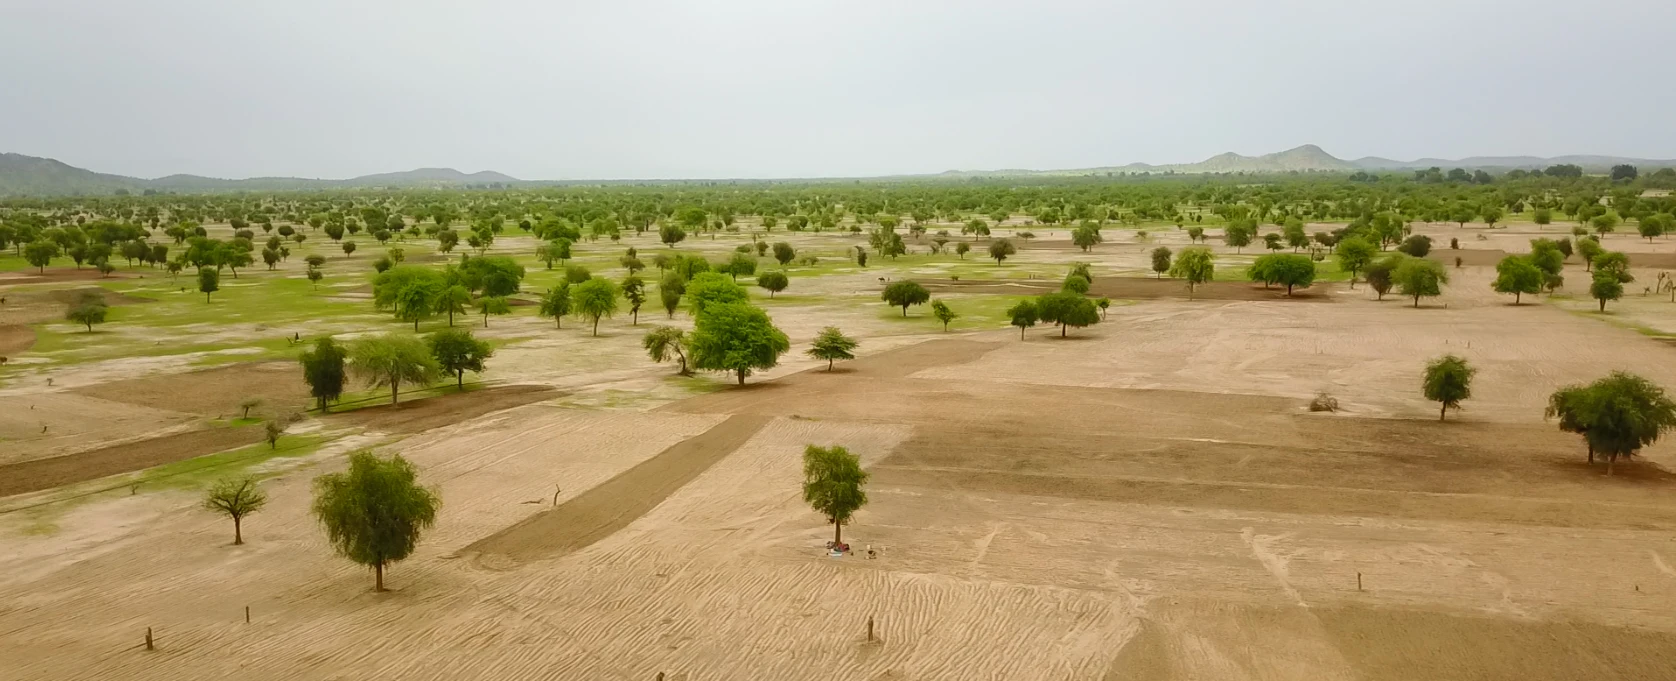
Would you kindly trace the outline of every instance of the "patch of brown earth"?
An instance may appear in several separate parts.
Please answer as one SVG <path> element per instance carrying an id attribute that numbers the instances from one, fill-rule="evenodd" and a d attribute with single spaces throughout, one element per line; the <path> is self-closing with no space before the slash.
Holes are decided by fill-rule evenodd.
<path id="1" fill-rule="evenodd" d="M 207 455 L 263 441 L 263 429 L 252 427 L 235 427 L 194 431 L 164 436 L 67 455 L 0 466 L 0 497 L 38 491 Z"/>
<path id="2" fill-rule="evenodd" d="M 242 416 L 241 402 L 252 398 L 261 400 L 261 405 L 252 410 L 252 414 L 279 414 L 300 411 L 309 405 L 309 391 L 295 362 L 269 361 L 240 363 L 192 372 L 165 374 L 96 384 L 74 389 L 76 393 L 112 401 L 216 417 Z"/>
<path id="3" fill-rule="evenodd" d="M 455 424 L 493 412 L 562 396 L 560 392 L 550 386 L 536 385 L 510 385 L 463 392 L 451 392 L 427 398 L 362 408 L 339 414 L 327 415 L 328 419 L 388 433 L 416 433 L 443 426 Z"/>

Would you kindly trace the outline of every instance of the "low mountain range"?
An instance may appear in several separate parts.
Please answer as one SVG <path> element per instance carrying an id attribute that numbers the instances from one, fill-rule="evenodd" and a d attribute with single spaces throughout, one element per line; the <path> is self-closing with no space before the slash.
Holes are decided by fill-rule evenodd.
<path id="1" fill-rule="evenodd" d="M 149 190 L 161 192 L 190 193 L 241 191 L 293 191 L 350 188 L 388 188 L 506 186 L 522 183 L 519 179 L 493 171 L 466 173 L 450 168 L 424 168 L 403 172 L 375 174 L 340 180 L 284 177 L 263 177 L 235 180 L 179 174 L 153 179 L 146 179 L 95 172 L 69 165 L 57 160 L 10 153 L 0 153 L 0 196 L 109 195 L 123 191 L 136 194 Z"/>
<path id="2" fill-rule="evenodd" d="M 189 193 L 244 191 L 294 191 L 359 188 L 445 188 L 559 184 L 553 181 L 526 181 L 493 171 L 466 173 L 450 168 L 424 168 L 403 172 L 375 174 L 340 180 L 281 177 L 226 179 L 179 174 L 153 179 L 106 174 L 71 166 L 57 160 L 0 152 L 0 197 L 16 196 L 109 195 L 121 192 L 136 193 L 147 191 Z M 1403 161 L 1374 157 L 1346 160 L 1335 157 L 1314 144 L 1307 144 L 1289 150 L 1257 156 L 1224 153 L 1196 163 L 1156 165 L 1139 163 L 1117 166 L 1062 170 L 1037 170 L 949 171 L 937 175 L 916 177 L 955 178 L 1056 177 L 1153 173 L 1203 174 L 1224 173 L 1264 174 L 1298 172 L 1350 173 L 1357 171 L 1400 171 L 1433 167 L 1497 170 L 1538 169 L 1557 164 L 1575 164 L 1592 173 L 1606 173 L 1612 165 L 1629 164 L 1645 168 L 1676 167 L 1676 160 L 1656 160 L 1594 155 L 1576 155 L 1545 158 L 1532 156 L 1472 157 L 1455 160 L 1431 158 Z"/>

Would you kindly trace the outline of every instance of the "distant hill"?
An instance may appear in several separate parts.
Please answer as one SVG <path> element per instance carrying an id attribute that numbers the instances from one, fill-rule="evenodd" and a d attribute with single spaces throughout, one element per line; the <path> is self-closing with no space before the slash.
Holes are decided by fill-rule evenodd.
<path id="1" fill-rule="evenodd" d="M 1594 155 L 1577 155 L 1548 158 L 1529 156 L 1494 157 L 1472 157 L 1456 160 L 1425 158 L 1409 161 L 1400 161 L 1378 157 L 1369 157 L 1348 161 L 1335 157 L 1312 143 L 1288 150 L 1259 156 L 1244 156 L 1230 151 L 1196 163 L 1156 165 L 1140 163 L 1117 166 L 1062 170 L 948 171 L 940 175 L 950 177 L 1078 176 L 1116 174 L 1161 173 L 1196 174 L 1223 173 L 1352 172 L 1357 170 L 1382 171 L 1421 169 L 1432 167 L 1497 170 L 1538 169 L 1557 164 L 1574 164 L 1583 167 L 1586 172 L 1605 173 L 1614 165 L 1626 163 L 1649 168 L 1676 167 L 1676 160 L 1656 160 Z"/>
<path id="2" fill-rule="evenodd" d="M 145 179 L 98 173 L 66 164 L 57 160 L 10 153 L 0 153 L 0 196 L 110 195 L 123 191 L 135 193 L 151 190 L 166 192 L 193 193 L 239 191 L 295 191 L 346 188 L 368 188 L 453 187 L 520 184 L 521 180 L 498 172 L 486 171 L 468 174 L 451 168 L 423 168 L 410 171 L 368 175 L 342 180 L 278 177 L 226 179 L 179 174 L 153 179 Z"/>

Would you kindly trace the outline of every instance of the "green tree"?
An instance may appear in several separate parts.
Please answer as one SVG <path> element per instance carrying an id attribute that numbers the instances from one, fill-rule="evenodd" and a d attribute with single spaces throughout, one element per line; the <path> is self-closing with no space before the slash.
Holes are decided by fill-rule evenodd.
<path id="1" fill-rule="evenodd" d="M 731 257 L 728 263 L 724 266 L 723 270 L 732 277 L 736 278 L 740 276 L 751 276 L 755 273 L 757 261 L 752 254 L 736 252 Z"/>
<path id="2" fill-rule="evenodd" d="M 1315 264 L 1308 256 L 1296 254 L 1272 254 L 1258 257 L 1248 272 L 1252 280 L 1265 282 L 1265 286 L 1272 284 L 1284 285 L 1287 289 L 1287 295 L 1291 296 L 1294 287 L 1307 287 L 1312 284 L 1316 274 Z"/>
<path id="3" fill-rule="evenodd" d="M 1090 279 L 1074 272 L 1067 275 L 1060 290 L 1074 293 L 1081 295 L 1087 294 L 1091 285 Z"/>
<path id="4" fill-rule="evenodd" d="M 220 480 L 211 487 L 202 503 L 202 507 L 207 510 L 224 514 L 231 518 L 235 527 L 235 545 L 242 545 L 242 520 L 263 508 L 267 501 L 266 495 L 259 487 L 255 477 L 247 477 Z"/>
<path id="5" fill-rule="evenodd" d="M 418 332 L 419 322 L 434 315 L 438 306 L 435 299 L 445 290 L 437 281 L 412 281 L 396 292 L 392 306 L 398 319 L 405 322 L 413 322 L 414 332 Z"/>
<path id="6" fill-rule="evenodd" d="M 562 317 L 571 313 L 572 305 L 570 290 L 570 283 L 562 282 L 543 294 L 538 311 L 538 315 L 555 319 L 556 328 L 562 328 Z"/>
<path id="7" fill-rule="evenodd" d="M 906 317 L 908 306 L 922 304 L 929 301 L 930 293 L 921 285 L 916 282 L 908 280 L 900 280 L 887 285 L 881 295 L 881 299 L 891 305 L 902 308 L 902 316 Z"/>
<path id="8" fill-rule="evenodd" d="M 338 344 L 330 337 L 322 337 L 316 341 L 312 349 L 304 350 L 299 357 L 305 381 L 310 387 L 311 396 L 315 398 L 321 412 L 328 412 L 329 404 L 339 398 L 347 381 L 346 361 L 348 354 L 347 349 Z"/>
<path id="9" fill-rule="evenodd" d="M 1093 302 L 1081 295 L 1069 292 L 1060 292 L 1041 295 L 1035 304 L 1037 314 L 1040 321 L 1060 325 L 1062 337 L 1066 337 L 1070 327 L 1082 328 L 1099 322 L 1099 314 Z"/>
<path id="10" fill-rule="evenodd" d="M 490 315 L 502 315 L 511 313 L 511 307 L 506 298 L 495 296 L 478 298 L 476 306 L 483 319 L 483 326 L 487 328 Z"/>
<path id="11" fill-rule="evenodd" d="M 1676 406 L 1657 385 L 1641 377 L 1623 372 L 1614 373 L 1587 386 L 1568 386 L 1551 395 L 1545 417 L 1560 417 L 1559 428 L 1582 435 L 1589 448 L 1589 462 L 1593 463 L 1597 453 L 1607 458 L 1609 476 L 1619 456 L 1632 457 L 1644 447 L 1652 444 L 1676 425 Z"/>
<path id="12" fill-rule="evenodd" d="M 672 272 L 665 274 L 659 284 L 659 289 L 660 302 L 665 309 L 668 317 L 672 319 L 685 292 L 686 281 L 676 274 Z"/>
<path id="13" fill-rule="evenodd" d="M 606 279 L 591 279 L 578 285 L 574 293 L 574 302 L 577 313 L 592 320 L 593 336 L 597 337 L 598 324 L 602 317 L 611 317 L 618 309 L 617 299 L 619 291 L 616 285 Z"/>
<path id="14" fill-rule="evenodd" d="M 943 330 L 947 332 L 949 323 L 958 318 L 960 315 L 947 306 L 942 300 L 936 300 L 931 302 L 933 316 L 943 324 Z"/>
<path id="15" fill-rule="evenodd" d="M 50 264 L 51 259 L 60 256 L 60 247 L 55 242 L 44 240 L 37 240 L 30 243 L 23 248 L 23 254 L 26 261 L 31 265 L 37 267 L 40 273 L 44 273 L 44 267 Z"/>
<path id="16" fill-rule="evenodd" d="M 1441 294 L 1441 286 L 1449 281 L 1448 273 L 1441 264 L 1421 258 L 1406 258 L 1396 267 L 1391 276 L 1401 294 L 1414 298 L 1414 307 L 1418 308 L 1420 299 L 1424 297 L 1437 296 Z"/>
<path id="17" fill-rule="evenodd" d="M 431 353 L 441 371 L 456 376 L 458 389 L 463 390 L 463 374 L 467 371 L 478 373 L 484 371 L 486 360 L 493 356 L 494 352 L 493 346 L 487 342 L 476 339 L 467 329 L 446 329 L 432 334 L 426 339 Z"/>
<path id="18" fill-rule="evenodd" d="M 688 376 L 693 372 L 688 368 L 687 339 L 685 332 L 679 328 L 668 326 L 659 326 L 646 334 L 643 338 L 642 345 L 654 362 L 661 363 L 672 358 L 679 362 L 679 375 Z"/>
<path id="19" fill-rule="evenodd" d="M 1377 300 L 1382 300 L 1383 296 L 1391 290 L 1395 282 L 1395 271 L 1408 259 L 1400 254 L 1394 254 L 1369 263 L 1365 268 L 1365 279 L 1375 291 Z"/>
<path id="20" fill-rule="evenodd" d="M 1623 285 L 1619 278 L 1610 272 L 1597 272 L 1593 275 L 1589 294 L 1598 301 L 1599 311 L 1604 313 L 1607 302 L 1621 299 L 1624 290 Z"/>
<path id="21" fill-rule="evenodd" d="M 1497 264 L 1498 277 L 1492 282 L 1492 288 L 1499 293 L 1511 293 L 1515 295 L 1515 305 L 1519 305 L 1522 294 L 1535 294 L 1540 292 L 1545 282 L 1545 274 L 1530 258 L 1519 256 L 1506 256 Z"/>
<path id="22" fill-rule="evenodd" d="M 65 320 L 84 325 L 90 334 L 94 324 L 103 324 L 106 320 L 108 308 L 102 296 L 98 293 L 92 293 L 81 296 L 77 302 L 68 307 L 65 314 Z"/>
<path id="23" fill-rule="evenodd" d="M 1591 237 L 1577 239 L 1575 245 L 1575 250 L 1584 262 L 1586 266 L 1586 270 L 1592 270 L 1594 259 L 1604 253 L 1605 249 L 1602 247 L 1597 239 Z"/>
<path id="24" fill-rule="evenodd" d="M 1160 278 L 1171 269 L 1172 252 L 1168 247 L 1160 246 L 1155 248 L 1151 252 L 1151 268 L 1156 274 L 1156 276 Z"/>
<path id="25" fill-rule="evenodd" d="M 963 260 L 965 254 L 971 251 L 971 249 L 969 244 L 965 242 L 961 242 L 956 244 L 955 250 L 959 258 Z"/>
<path id="26" fill-rule="evenodd" d="M 647 298 L 644 281 L 637 276 L 631 275 L 624 279 L 621 285 L 621 290 L 624 298 L 629 304 L 631 315 L 631 325 L 638 325 L 638 311 L 644 304 Z"/>
<path id="27" fill-rule="evenodd" d="M 206 303 L 210 302 L 210 294 L 219 290 L 219 271 L 212 267 L 201 267 L 198 272 L 198 289 L 206 295 Z"/>
<path id="28" fill-rule="evenodd" d="M 1423 258 L 1431 251 L 1432 245 L 1432 241 L 1430 237 L 1423 235 L 1410 235 L 1398 246 L 1397 250 L 1407 255 L 1417 258 Z"/>
<path id="29" fill-rule="evenodd" d="M 1036 324 L 1040 318 L 1035 301 L 1027 298 L 1019 301 L 1009 308 L 1006 313 L 1010 319 L 1010 324 L 1019 328 L 1021 333 L 1021 340 L 1024 339 L 1026 330 Z"/>
<path id="30" fill-rule="evenodd" d="M 777 242 L 772 247 L 773 257 L 782 267 L 795 259 L 796 251 L 788 242 Z"/>
<path id="31" fill-rule="evenodd" d="M 710 304 L 696 316 L 696 325 L 689 342 L 694 368 L 702 370 L 727 371 L 735 373 L 741 386 L 752 372 L 776 366 L 780 355 L 790 349 L 789 339 L 772 322 L 768 315 L 760 309 L 743 302 Z"/>
<path id="32" fill-rule="evenodd" d="M 1092 226 L 1081 226 L 1072 230 L 1071 236 L 1073 244 L 1085 252 L 1089 252 L 1094 246 L 1102 242 L 1103 238 L 1099 230 Z"/>
<path id="33" fill-rule="evenodd" d="M 351 370 L 374 388 L 388 387 L 391 391 L 393 405 L 399 404 L 399 389 L 402 384 L 424 385 L 434 381 L 440 370 L 427 345 L 417 337 L 392 334 L 358 339 L 351 344 L 349 350 Z"/>
<path id="34" fill-rule="evenodd" d="M 465 286 L 457 284 L 441 289 L 433 299 L 434 310 L 435 314 L 446 314 L 448 318 L 448 324 L 451 328 L 454 324 L 454 315 L 466 313 L 466 306 L 470 304 L 472 300 L 470 292 Z"/>
<path id="35" fill-rule="evenodd" d="M 440 501 L 437 491 L 418 485 L 416 469 L 399 455 L 384 460 L 367 450 L 351 453 L 347 472 L 326 474 L 315 479 L 312 512 L 325 530 L 330 543 L 339 554 L 357 563 L 375 568 L 375 591 L 384 591 L 384 568 L 411 555 L 423 531 L 434 524 Z"/>
<path id="36" fill-rule="evenodd" d="M 1471 397 L 1470 385 L 1476 370 L 1468 365 L 1464 359 L 1454 355 L 1446 355 L 1428 363 L 1423 378 L 1423 393 L 1428 400 L 1441 402 L 1440 421 L 1444 419 L 1449 408 L 1459 408 L 1459 403 Z"/>
<path id="37" fill-rule="evenodd" d="M 1370 242 L 1360 237 L 1349 237 L 1337 242 L 1334 248 L 1334 254 L 1338 261 L 1340 269 L 1351 273 L 1351 287 L 1353 288 L 1357 274 L 1369 265 L 1377 254 L 1377 250 Z"/>
<path id="38" fill-rule="evenodd" d="M 1006 259 L 1016 253 L 1016 249 L 1009 239 L 997 239 L 990 244 L 988 249 L 989 257 L 996 260 L 998 266 Z"/>
<path id="39" fill-rule="evenodd" d="M 662 224 L 659 229 L 659 238 L 662 243 L 672 248 L 677 243 L 684 240 L 688 235 L 679 225 L 673 224 Z"/>
<path id="40" fill-rule="evenodd" d="M 1214 273 L 1214 257 L 1208 248 L 1189 248 L 1183 250 L 1170 269 L 1169 273 L 1171 277 L 1185 280 L 1189 286 L 1190 299 L 1192 299 L 1197 286 L 1212 280 Z"/>
<path id="41" fill-rule="evenodd" d="M 707 308 L 712 305 L 748 302 L 748 292 L 729 277 L 720 273 L 704 272 L 694 276 L 691 281 L 685 284 L 685 291 L 691 313 L 695 318 L 702 315 Z"/>
<path id="42" fill-rule="evenodd" d="M 859 345 L 859 341 L 844 335 L 837 327 L 829 326 L 822 329 L 812 343 L 811 348 L 805 353 L 810 357 L 829 361 L 828 371 L 832 371 L 836 360 L 851 360 L 855 358 L 853 352 Z"/>
<path id="43" fill-rule="evenodd" d="M 769 291 L 772 299 L 776 293 L 785 290 L 789 285 L 789 279 L 784 272 L 774 271 L 766 272 L 758 276 L 757 281 L 758 286 Z"/>
<path id="44" fill-rule="evenodd" d="M 859 458 L 841 446 L 823 447 L 808 445 L 803 456 L 804 480 L 802 491 L 804 500 L 817 512 L 823 514 L 835 529 L 833 546 L 842 545 L 842 527 L 868 502 L 864 487 L 870 475 L 861 467 Z"/>

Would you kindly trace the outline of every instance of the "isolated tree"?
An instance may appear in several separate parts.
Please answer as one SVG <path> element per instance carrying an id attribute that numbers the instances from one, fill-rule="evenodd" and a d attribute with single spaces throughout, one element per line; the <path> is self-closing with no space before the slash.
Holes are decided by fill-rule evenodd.
<path id="1" fill-rule="evenodd" d="M 38 268 L 38 272 L 44 273 L 44 267 L 50 264 L 51 260 L 60 255 L 60 247 L 55 242 L 44 240 L 38 240 L 30 243 L 23 248 L 23 256 L 29 264 Z"/>
<path id="2" fill-rule="evenodd" d="M 1111 305 L 1111 299 L 1103 296 L 1095 300 L 1095 305 L 1100 311 L 1100 316 L 1102 321 L 1106 319 L 1108 309 Z"/>
<path id="3" fill-rule="evenodd" d="M 84 325 L 90 334 L 95 324 L 101 324 L 105 322 L 108 314 L 108 308 L 102 296 L 98 293 L 90 292 L 81 296 L 75 303 L 68 307 L 65 313 L 65 320 Z"/>
<path id="4" fill-rule="evenodd" d="M 1629 283 L 1635 280 L 1630 271 L 1630 262 L 1628 256 L 1621 252 L 1615 252 L 1607 251 L 1594 256 L 1592 260 L 1594 273 L 1605 273 L 1611 275 L 1621 283 Z"/>
<path id="5" fill-rule="evenodd" d="M 989 256 L 996 261 L 998 266 L 1007 258 L 1015 254 L 1017 250 L 1010 240 L 1004 239 L 997 239 L 989 245 L 988 252 Z"/>
<path id="6" fill-rule="evenodd" d="M 1071 235 L 1072 243 L 1084 252 L 1090 251 L 1092 247 L 1102 242 L 1103 238 L 1099 230 L 1092 226 L 1080 226 L 1072 230 Z"/>
<path id="7" fill-rule="evenodd" d="M 770 292 L 770 297 L 773 298 L 775 293 L 785 290 L 789 285 L 789 279 L 784 272 L 772 271 L 758 275 L 757 282 L 758 286 Z"/>
<path id="8" fill-rule="evenodd" d="M 249 419 L 249 412 L 262 404 L 263 400 L 258 397 L 250 397 L 241 401 L 239 405 L 241 412 L 241 418 Z"/>
<path id="9" fill-rule="evenodd" d="M 371 567 L 375 570 L 375 591 L 384 591 L 384 568 L 411 555 L 423 531 L 434 524 L 440 501 L 437 491 L 418 485 L 416 468 L 399 455 L 384 459 L 364 450 L 349 455 L 349 468 L 346 472 L 326 474 L 315 479 L 312 512 L 325 530 L 329 541 L 339 554 L 357 563 Z"/>
<path id="10" fill-rule="evenodd" d="M 1011 306 L 1005 313 L 1010 319 L 1010 324 L 1019 328 L 1021 333 L 1021 340 L 1024 339 L 1026 330 L 1036 324 L 1039 320 L 1039 313 L 1035 301 L 1030 299 L 1023 299 Z"/>
<path id="11" fill-rule="evenodd" d="M 426 344 L 417 337 L 397 334 L 385 334 L 380 336 L 358 339 L 351 344 L 349 350 L 351 370 L 374 388 L 388 387 L 391 391 L 393 405 L 399 404 L 399 389 L 402 384 L 424 385 L 434 381 L 440 369 Z"/>
<path id="12" fill-rule="evenodd" d="M 643 280 L 637 276 L 631 275 L 624 279 L 621 285 L 621 289 L 624 299 L 629 305 L 629 310 L 631 314 L 631 325 L 638 325 L 638 311 L 644 304 L 646 300 L 645 285 Z"/>
<path id="13" fill-rule="evenodd" d="M 661 304 L 666 311 L 668 318 L 672 319 L 675 312 L 678 308 L 685 291 L 686 282 L 678 275 L 672 272 L 664 275 L 659 284 L 658 290 Z"/>
<path id="14" fill-rule="evenodd" d="M 668 326 L 658 326 L 643 337 L 642 344 L 652 361 L 659 363 L 672 359 L 679 362 L 679 375 L 688 376 L 693 372 L 688 368 L 687 341 L 685 332 L 679 328 Z"/>
<path id="15" fill-rule="evenodd" d="M 1608 475 L 1612 474 L 1617 456 L 1632 457 L 1642 448 L 1655 442 L 1667 431 L 1676 426 L 1676 404 L 1666 397 L 1662 388 L 1638 376 L 1622 372 L 1614 373 L 1587 386 L 1569 386 L 1553 393 L 1544 417 L 1558 417 L 1561 430 L 1582 434 L 1589 449 L 1590 464 L 1598 453 L 1608 460 Z"/>
<path id="16" fill-rule="evenodd" d="M 617 299 L 619 292 L 615 284 L 605 279 L 590 279 L 576 287 L 574 294 L 574 303 L 577 313 L 592 321 L 592 333 L 596 338 L 599 321 L 603 317 L 611 317 L 618 309 Z"/>
<path id="17" fill-rule="evenodd" d="M 302 366 L 305 381 L 310 387 L 311 396 L 317 400 L 318 407 L 323 413 L 327 411 L 331 402 L 339 398 L 347 381 L 346 361 L 348 357 L 348 350 L 337 343 L 330 337 L 322 337 L 316 341 L 311 349 L 304 350 L 299 357 Z"/>
<path id="18" fill-rule="evenodd" d="M 1172 252 L 1168 247 L 1160 246 L 1151 251 L 1151 268 L 1156 274 L 1156 276 L 1160 278 L 1171 269 Z"/>
<path id="19" fill-rule="evenodd" d="M 1276 284 L 1286 286 L 1288 297 L 1292 294 L 1294 287 L 1307 287 L 1312 284 L 1316 274 L 1315 264 L 1309 256 L 1294 254 L 1270 254 L 1258 258 L 1247 272 L 1252 280 L 1265 282 L 1265 286 Z"/>
<path id="20" fill-rule="evenodd" d="M 1099 322 L 1099 314 L 1093 302 L 1081 295 L 1069 292 L 1059 292 L 1042 295 L 1036 299 L 1035 306 L 1039 320 L 1046 323 L 1054 323 L 1060 326 L 1063 338 L 1068 335 L 1068 329 L 1072 327 L 1081 328 Z"/>
<path id="21" fill-rule="evenodd" d="M 556 328 L 562 328 L 562 317 L 571 313 L 572 303 L 570 292 L 570 283 L 562 282 L 543 294 L 538 310 L 538 315 L 555 319 Z"/>
<path id="22" fill-rule="evenodd" d="M 1598 310 L 1604 313 L 1607 302 L 1621 299 L 1624 288 L 1619 278 L 1610 272 L 1602 272 L 1598 271 L 1593 274 L 1590 290 L 1590 295 L 1598 301 Z"/>
<path id="23" fill-rule="evenodd" d="M 257 512 L 265 506 L 267 498 L 254 477 L 243 477 L 235 479 L 222 479 L 215 483 L 208 492 L 202 504 L 204 509 L 225 514 L 232 519 L 235 529 L 235 545 L 242 545 L 242 519 Z"/>
<path id="24" fill-rule="evenodd" d="M 1471 396 L 1470 385 L 1476 370 L 1468 365 L 1464 359 L 1454 355 L 1446 355 L 1427 364 L 1423 379 L 1423 393 L 1428 400 L 1441 402 L 1440 421 L 1444 419 L 1449 408 L 1459 408 L 1460 403 Z"/>
<path id="25" fill-rule="evenodd" d="M 198 290 L 206 295 L 206 303 L 210 302 L 210 294 L 219 290 L 219 271 L 212 267 L 201 267 L 198 272 Z"/>
<path id="26" fill-rule="evenodd" d="M 1390 275 L 1402 295 L 1414 298 L 1414 307 L 1418 309 L 1420 298 L 1436 296 L 1441 295 L 1441 286 L 1449 281 L 1448 273 L 1441 264 L 1421 258 L 1405 258 Z"/>
<path id="27" fill-rule="evenodd" d="M 783 267 L 795 259 L 796 253 L 795 249 L 788 242 L 775 242 L 772 247 L 773 258 Z"/>
<path id="28" fill-rule="evenodd" d="M 809 356 L 818 359 L 823 359 L 829 362 L 828 371 L 832 371 L 836 360 L 851 360 L 855 357 L 853 352 L 859 345 L 859 341 L 844 335 L 837 327 L 829 326 L 822 329 L 812 343 L 811 348 L 805 353 Z"/>
<path id="29" fill-rule="evenodd" d="M 454 316 L 458 314 L 462 315 L 466 313 L 466 307 L 472 303 L 471 292 L 463 285 L 457 284 L 442 289 L 431 298 L 435 314 L 447 314 L 449 327 L 454 326 Z"/>
<path id="30" fill-rule="evenodd" d="M 789 340 L 784 333 L 774 326 L 769 316 L 759 308 L 740 302 L 711 304 L 696 316 L 695 328 L 689 339 L 693 367 L 702 370 L 727 371 L 735 373 L 740 385 L 756 370 L 768 369 L 777 365 L 778 357 L 790 348 Z"/>
<path id="31" fill-rule="evenodd" d="M 673 246 L 686 238 L 687 234 L 679 225 L 666 223 L 660 226 L 659 231 L 659 238 L 662 243 L 672 248 Z"/>
<path id="32" fill-rule="evenodd" d="M 351 256 L 357 249 L 357 244 L 353 241 L 344 241 L 341 248 L 344 253 L 346 258 Z"/>
<path id="33" fill-rule="evenodd" d="M 916 282 L 905 280 L 900 280 L 887 285 L 881 295 L 881 299 L 891 305 L 902 308 L 902 316 L 906 317 L 908 306 L 922 304 L 928 302 L 931 294 L 921 285 Z"/>
<path id="34" fill-rule="evenodd" d="M 1594 260 L 1606 251 L 1600 244 L 1598 240 L 1592 237 L 1578 238 L 1575 243 L 1575 250 L 1584 262 L 1586 266 L 1586 270 L 1592 270 Z"/>
<path id="35" fill-rule="evenodd" d="M 1091 285 L 1091 281 L 1087 278 L 1074 272 L 1067 275 L 1062 284 L 1062 291 L 1075 293 L 1079 295 L 1083 295 L 1087 293 Z"/>
<path id="36" fill-rule="evenodd" d="M 1422 258 L 1431 252 L 1432 245 L 1432 241 L 1430 237 L 1423 235 L 1411 235 L 1404 240 L 1397 248 L 1398 251 L 1410 256 L 1417 258 Z"/>
<path id="37" fill-rule="evenodd" d="M 1341 270 L 1350 272 L 1351 276 L 1350 284 L 1353 289 L 1357 274 L 1371 263 L 1378 251 L 1370 242 L 1360 237 L 1349 237 L 1337 242 L 1334 248 L 1334 253 Z"/>
<path id="38" fill-rule="evenodd" d="M 477 299 L 476 304 L 478 312 L 483 318 L 483 327 L 488 328 L 489 315 L 502 315 L 511 313 L 511 308 L 507 298 L 498 296 L 488 296 Z"/>
<path id="39" fill-rule="evenodd" d="M 1394 272 L 1402 263 L 1407 258 L 1400 254 L 1393 254 L 1369 263 L 1366 267 L 1364 273 L 1366 282 L 1376 291 L 1376 300 L 1382 300 L 1384 295 L 1390 291 L 1394 284 Z"/>
<path id="40" fill-rule="evenodd" d="M 958 318 L 960 315 L 947 306 L 942 300 L 937 300 L 931 302 L 933 316 L 943 324 L 943 330 L 947 332 L 949 323 Z"/>
<path id="41" fill-rule="evenodd" d="M 963 260 L 965 254 L 971 251 L 971 249 L 969 244 L 965 242 L 958 242 L 955 248 L 958 257 Z"/>
<path id="42" fill-rule="evenodd" d="M 1193 297 L 1197 286 L 1212 280 L 1214 273 L 1214 256 L 1208 248 L 1189 248 L 1183 250 L 1172 265 L 1169 273 L 1171 277 L 1186 280 L 1189 289 L 1190 301 Z"/>
<path id="43" fill-rule="evenodd" d="M 1531 258 L 1520 256 L 1506 256 L 1497 264 L 1498 277 L 1492 282 L 1492 288 L 1499 293 L 1511 293 L 1515 295 L 1515 305 L 1519 305 L 1522 294 L 1535 294 L 1540 292 L 1545 282 L 1545 273 L 1533 263 Z"/>
<path id="44" fill-rule="evenodd" d="M 842 526 L 850 521 L 854 514 L 868 502 L 864 487 L 870 475 L 861 467 L 859 459 L 842 446 L 822 447 L 808 445 L 803 456 L 804 479 L 803 499 L 816 511 L 826 516 L 835 529 L 833 546 L 842 545 Z"/>
<path id="45" fill-rule="evenodd" d="M 426 339 L 432 356 L 442 372 L 456 376 L 458 389 L 463 391 L 463 375 L 467 370 L 478 374 L 485 370 L 485 361 L 494 355 L 494 349 L 490 343 L 475 338 L 470 331 L 462 329 L 445 329 L 432 334 Z"/>
<path id="46" fill-rule="evenodd" d="M 264 424 L 264 440 L 270 444 L 270 450 L 276 450 L 278 442 L 288 427 L 289 423 L 285 418 L 279 417 L 275 417 L 267 420 Z"/>

